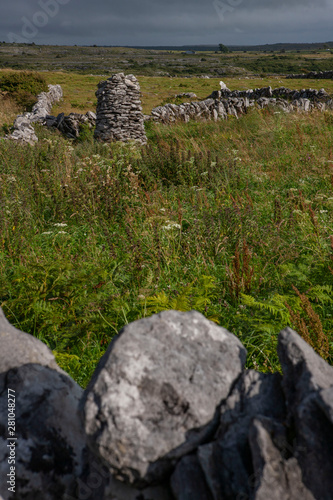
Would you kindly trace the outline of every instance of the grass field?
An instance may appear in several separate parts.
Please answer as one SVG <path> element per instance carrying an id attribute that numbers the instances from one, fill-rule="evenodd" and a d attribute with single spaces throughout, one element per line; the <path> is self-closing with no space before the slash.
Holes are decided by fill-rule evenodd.
<path id="1" fill-rule="evenodd" d="M 277 333 L 290 324 L 331 364 L 333 353 L 333 113 L 285 114 L 266 109 L 262 111 L 253 110 L 239 120 L 181 123 L 170 126 L 146 123 L 149 141 L 146 147 L 118 144 L 105 145 L 94 142 L 91 134 L 76 142 L 65 139 L 55 132 L 36 126 L 39 142 L 33 147 L 0 140 L 0 304 L 8 318 L 15 326 L 45 341 L 55 353 L 59 364 L 84 387 L 113 336 L 128 322 L 168 308 L 184 310 L 196 309 L 237 335 L 248 349 L 247 366 L 265 371 L 279 370 L 276 352 Z M 202 99 L 218 87 L 218 79 L 148 77 L 140 76 L 145 112 L 176 93 L 193 91 Z M 45 75 L 48 83 L 60 83 L 64 90 L 64 102 L 56 106 L 52 113 L 95 110 L 95 89 L 100 77 L 48 71 Z M 333 81 L 284 80 L 279 77 L 248 79 L 224 78 L 230 89 L 265 86 L 312 87 L 333 91 Z M 18 108 L 6 99 L 6 109 L 2 105 L 1 125 L 10 123 Z"/>
<path id="2" fill-rule="evenodd" d="M 160 50 L 151 50 L 115 47 L 95 47 L 30 45 L 8 44 L 0 43 L 0 68 L 28 69 L 40 71 L 68 71 L 76 73 L 100 75 L 124 71 L 138 75 L 153 76 L 186 76 L 191 77 L 205 75 L 213 77 L 223 77 L 252 75 L 284 74 L 331 70 L 333 57 L 332 51 L 325 48 L 319 50 L 261 51 L 239 51 L 223 54 L 213 51 L 199 51 L 194 54 L 187 54 L 182 51 Z"/>

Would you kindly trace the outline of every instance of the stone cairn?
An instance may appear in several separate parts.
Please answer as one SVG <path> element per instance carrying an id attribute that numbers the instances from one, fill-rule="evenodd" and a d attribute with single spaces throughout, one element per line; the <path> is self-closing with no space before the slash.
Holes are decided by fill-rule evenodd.
<path id="1" fill-rule="evenodd" d="M 127 324 L 112 341 L 97 367 L 86 390 L 81 389 L 57 364 L 51 351 L 38 339 L 16 329 L 7 321 L 0 307 L 0 499 L 7 500 L 296 500 L 331 500 L 333 489 L 333 369 L 293 330 L 286 328 L 278 336 L 278 353 L 283 373 L 264 373 L 244 369 L 246 350 L 236 336 L 194 311 L 189 312 L 167 311 Z"/>
<path id="2" fill-rule="evenodd" d="M 147 140 L 144 127 L 144 122 L 141 104 L 140 93 L 140 87 L 136 78 L 132 75 L 125 76 L 122 72 L 114 75 L 106 81 L 100 81 L 96 95 L 98 100 L 96 126 L 94 137 L 103 142 L 119 141 L 126 142 L 132 140 L 136 141 L 142 144 L 146 144 Z"/>
<path id="3" fill-rule="evenodd" d="M 237 118 L 246 113 L 249 108 L 255 107 L 261 109 L 268 106 L 272 106 L 284 112 L 307 112 L 316 109 L 323 111 L 333 109 L 333 100 L 324 89 L 317 90 L 311 89 L 294 90 L 283 87 L 273 89 L 270 87 L 255 89 L 250 89 L 242 91 L 237 90 L 231 91 L 227 88 L 215 91 L 206 99 L 202 101 L 194 101 L 177 105 L 169 103 L 163 106 L 160 106 L 153 109 L 150 117 L 145 118 L 164 123 L 171 123 L 178 120 L 187 122 L 193 119 L 199 119 L 211 120 L 226 119 L 230 116 Z"/>

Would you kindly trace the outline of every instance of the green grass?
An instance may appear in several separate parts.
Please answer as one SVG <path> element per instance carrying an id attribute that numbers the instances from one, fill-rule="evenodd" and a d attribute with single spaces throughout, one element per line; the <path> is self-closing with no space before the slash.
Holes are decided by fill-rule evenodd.
<path id="1" fill-rule="evenodd" d="M 333 352 L 333 121 L 332 113 L 285 114 L 266 109 L 262 111 L 253 110 L 239 120 L 230 119 L 226 122 L 193 122 L 169 126 L 147 123 L 148 147 L 118 144 L 103 145 L 93 141 L 92 134 L 75 143 L 41 127 L 35 127 L 40 140 L 35 146 L 19 146 L 9 141 L 0 141 L 0 304 L 11 323 L 42 340 L 55 352 L 59 364 L 84 387 L 112 338 L 127 323 L 168 308 L 183 310 L 196 309 L 237 335 L 249 351 L 247 366 L 265 371 L 279 370 L 276 352 L 277 333 L 287 325 L 303 328 L 301 334 L 331 363 Z M 205 80 L 197 80 L 190 89 L 182 87 L 177 91 L 199 91 Z M 141 86 L 159 84 L 144 78 Z M 230 81 L 230 88 L 237 88 L 239 81 Z M 55 74 L 46 75 L 47 80 L 55 79 Z M 164 91 L 170 82 L 164 78 Z M 304 295 L 311 301 L 308 308 Z"/>

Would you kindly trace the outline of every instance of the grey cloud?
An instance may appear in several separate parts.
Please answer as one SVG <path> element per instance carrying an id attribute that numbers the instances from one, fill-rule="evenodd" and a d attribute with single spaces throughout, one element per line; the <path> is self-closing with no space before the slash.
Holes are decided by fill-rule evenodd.
<path id="1" fill-rule="evenodd" d="M 218 0 L 224 9 L 224 14 L 219 16 L 214 6 L 214 1 L 198 0 L 124 0 L 120 1 L 100 0 L 69 0 L 67 4 L 59 6 L 59 12 L 53 17 L 49 17 L 47 24 L 39 29 L 34 39 L 35 43 L 129 45 L 194 44 L 223 42 L 229 44 L 271 43 L 283 41 L 299 42 L 312 41 L 326 41 L 332 38 L 331 22 L 333 11 L 333 0 Z M 6 40 L 9 32 L 21 35 L 23 25 L 22 16 L 32 21 L 41 8 L 38 0 L 12 0 L 9 4 L 0 6 L 0 40 Z M 43 2 L 58 0 L 39 0 Z"/>

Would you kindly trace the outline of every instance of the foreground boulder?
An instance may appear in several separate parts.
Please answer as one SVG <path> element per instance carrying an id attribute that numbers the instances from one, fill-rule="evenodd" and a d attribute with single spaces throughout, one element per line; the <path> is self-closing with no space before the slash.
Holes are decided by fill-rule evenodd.
<path id="1" fill-rule="evenodd" d="M 64 498 L 66 494 L 76 495 L 78 478 L 89 475 L 89 464 L 92 455 L 86 445 L 86 438 L 78 413 L 78 405 L 83 391 L 57 364 L 52 353 L 47 346 L 37 339 L 12 327 L 0 308 L 0 340 L 1 344 L 0 365 L 0 492 L 5 500 L 24 499 L 29 500 L 58 500 Z M 85 499 L 99 499 L 103 493 L 106 481 L 101 481 L 99 487 L 91 492 Z M 11 483 L 7 483 L 11 465 L 15 467 Z"/>
<path id="2" fill-rule="evenodd" d="M 305 483 L 315 497 L 324 500 L 332 498 L 333 484 L 333 461 L 332 457 L 333 439 L 333 367 L 328 365 L 313 349 L 290 328 L 287 328 L 280 333 L 278 351 L 284 375 L 283 384 L 287 404 L 289 424 L 294 430 L 293 454 L 297 459 L 301 467 Z"/>
<path id="3" fill-rule="evenodd" d="M 198 312 L 183 313 L 175 311 L 167 311 L 146 319 L 140 320 L 126 326 L 112 343 L 102 359 L 86 392 L 83 401 L 85 428 L 89 438 L 90 446 L 108 462 L 114 475 L 131 483 L 150 483 L 161 479 L 182 456 L 189 453 L 212 436 L 218 422 L 218 405 L 227 398 L 234 383 L 241 374 L 245 361 L 246 351 L 237 338 L 226 330 L 207 320 Z"/>
<path id="4" fill-rule="evenodd" d="M 127 325 L 112 342 L 97 368 L 85 392 L 58 367 L 49 349 L 37 339 L 12 327 L 4 317 L 0 309 L 0 479 L 0 500 L 183 500 L 331 500 L 333 488 L 333 369 L 290 327 L 280 332 L 278 346 L 283 375 L 244 370 L 245 350 L 236 337 L 194 311 L 187 313 L 167 311 Z M 9 474 L 9 461 L 15 454 L 15 473 Z M 14 436 L 10 434 L 8 415 L 15 423 Z M 9 489 L 11 481 L 15 484 L 15 491 Z"/>

